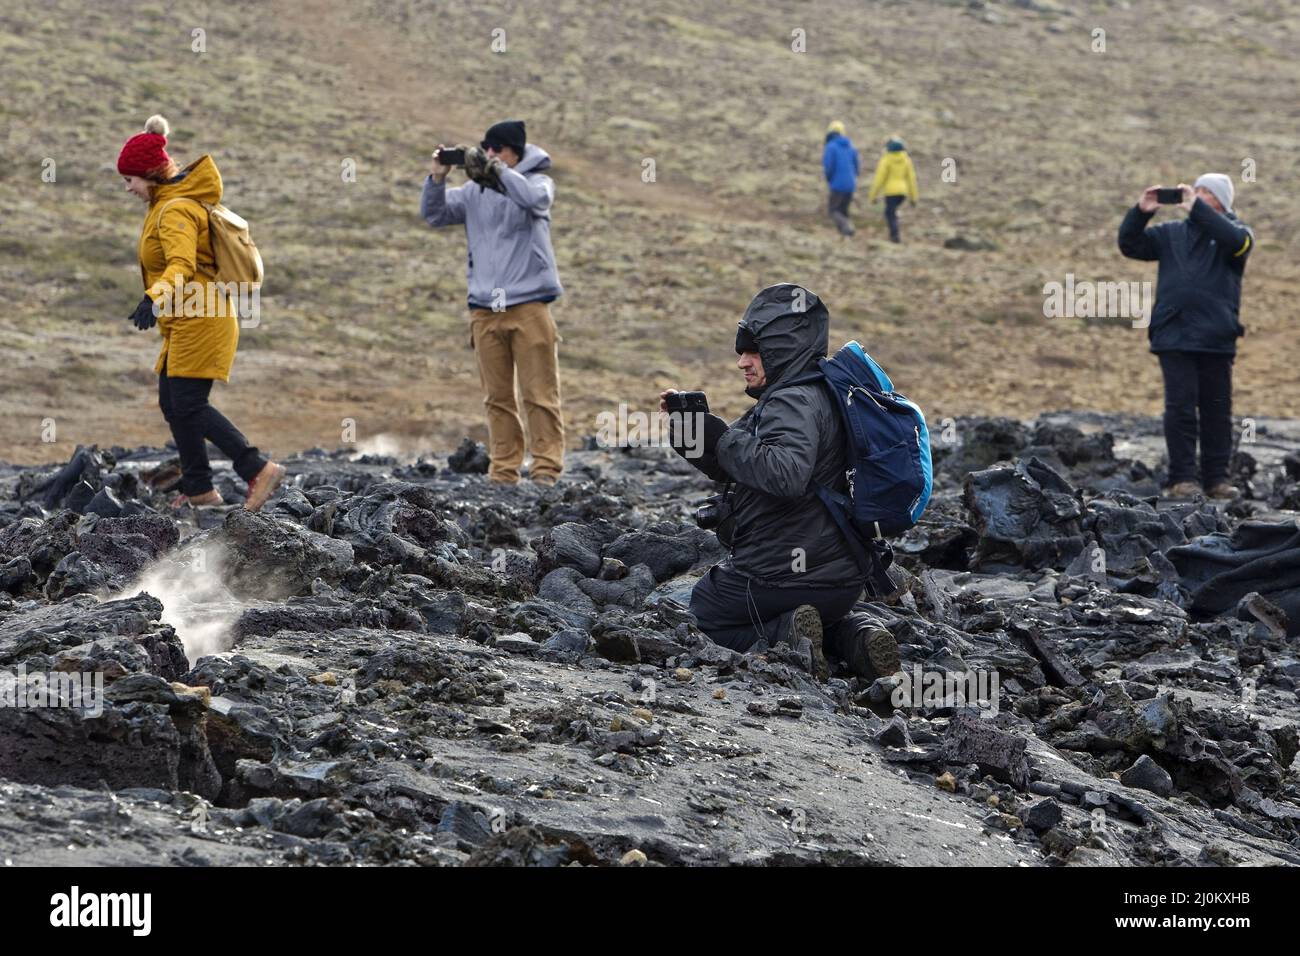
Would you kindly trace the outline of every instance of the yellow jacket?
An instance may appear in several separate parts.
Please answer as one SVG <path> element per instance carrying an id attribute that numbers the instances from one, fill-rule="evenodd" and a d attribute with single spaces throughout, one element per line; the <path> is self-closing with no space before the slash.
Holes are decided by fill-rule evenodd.
<path id="1" fill-rule="evenodd" d="M 165 308 L 157 322 L 163 341 L 154 372 L 161 372 L 165 361 L 168 376 L 229 380 L 239 335 L 238 315 L 234 302 L 215 283 L 215 265 L 209 237 L 208 213 L 202 203 L 217 204 L 222 198 L 222 179 L 211 155 L 205 155 L 186 167 L 181 181 L 156 186 L 143 226 L 139 246 L 139 259 L 146 295 Z M 181 297 L 176 296 L 177 281 L 181 282 Z"/>
<path id="2" fill-rule="evenodd" d="M 880 156 L 868 197 L 868 202 L 874 202 L 878 195 L 890 196 L 905 195 L 913 202 L 917 202 L 917 183 L 914 167 L 906 151 L 886 151 Z"/>

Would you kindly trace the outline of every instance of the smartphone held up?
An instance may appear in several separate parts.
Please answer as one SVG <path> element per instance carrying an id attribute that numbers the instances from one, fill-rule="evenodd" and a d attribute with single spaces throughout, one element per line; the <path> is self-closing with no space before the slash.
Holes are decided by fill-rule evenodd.
<path id="1" fill-rule="evenodd" d="M 465 164 L 465 149 L 461 148 L 440 148 L 436 154 L 437 160 L 441 165 L 449 167 L 463 167 Z"/>
<path id="2" fill-rule="evenodd" d="M 709 407 L 705 393 L 701 391 L 679 391 L 666 396 L 665 404 L 669 412 L 688 413 L 709 413 Z"/>

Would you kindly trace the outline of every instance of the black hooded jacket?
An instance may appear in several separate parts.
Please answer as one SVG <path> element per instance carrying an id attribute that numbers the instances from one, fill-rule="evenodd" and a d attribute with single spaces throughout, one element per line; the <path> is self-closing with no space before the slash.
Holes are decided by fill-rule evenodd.
<path id="1" fill-rule="evenodd" d="M 846 493 L 844 426 L 822 381 L 783 386 L 787 382 L 817 369 L 817 359 L 827 355 L 829 312 L 814 293 L 790 283 L 767 287 L 752 300 L 740 324 L 756 341 L 768 384 L 752 397 L 758 398 L 756 405 L 731 424 L 708 459 L 700 461 L 701 470 L 718 480 L 733 479 L 734 528 L 730 563 L 739 571 L 767 586 L 844 587 L 861 583 L 864 576 L 827 509 L 813 491 L 814 481 Z"/>
<path id="2" fill-rule="evenodd" d="M 1199 197 L 1185 219 L 1146 228 L 1154 213 L 1145 213 L 1137 206 L 1132 207 L 1121 224 L 1118 239 L 1120 251 L 1129 258 L 1159 262 L 1155 300 L 1148 331 L 1151 352 L 1184 351 L 1236 354 L 1236 339 L 1245 332 L 1239 318 L 1242 281 L 1246 261 L 1253 246 L 1253 233 L 1231 213 L 1220 214 Z"/>

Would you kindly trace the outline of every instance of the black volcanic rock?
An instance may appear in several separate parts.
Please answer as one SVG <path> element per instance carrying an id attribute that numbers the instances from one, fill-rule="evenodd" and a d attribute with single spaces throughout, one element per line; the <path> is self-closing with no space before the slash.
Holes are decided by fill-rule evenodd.
<path id="1" fill-rule="evenodd" d="M 80 517 L 71 511 L 62 511 L 45 520 L 26 517 L 0 530 L 0 555 L 7 559 L 20 556 L 27 558 L 38 578 L 42 583 L 66 555 L 76 550 L 75 529 Z"/>
<path id="2" fill-rule="evenodd" d="M 1082 519 L 1083 511 L 1078 493 L 1058 474 L 1035 457 L 1008 465 L 1000 465 L 967 475 L 964 487 L 964 500 L 979 538 L 972 561 L 972 569 L 1025 567 L 1034 570 L 1046 567 L 1061 568 L 1083 549 Z"/>
<path id="3" fill-rule="evenodd" d="M 338 583 L 353 563 L 354 553 L 350 543 L 325 536 L 272 516 L 235 509 L 227 516 L 221 529 L 211 540 L 223 549 L 224 569 L 232 591 L 262 598 L 272 599 L 309 593 L 313 580 L 319 577 L 330 583 Z"/>
<path id="4" fill-rule="evenodd" d="M 490 466 L 490 458 L 484 445 L 469 438 L 465 438 L 457 449 L 448 459 L 448 466 L 454 472 L 462 474 L 486 474 Z"/>
<path id="5" fill-rule="evenodd" d="M 1160 796 L 1169 796 L 1173 790 L 1173 783 L 1169 774 L 1147 755 L 1142 754 L 1135 763 L 1120 775 L 1120 781 L 1127 786 L 1147 790 Z"/>
<path id="6" fill-rule="evenodd" d="M 95 822 L 130 820 L 77 847 L 86 863 L 180 864 L 208 863 L 336 865 L 862 863 L 1049 865 L 1100 858 L 1122 864 L 1296 863 L 1299 663 L 1286 591 L 1253 584 L 1210 607 L 1203 569 L 1248 553 L 1259 522 L 1294 528 L 1294 516 L 1272 512 L 1300 481 L 1300 424 L 1268 420 L 1234 467 L 1249 478 L 1246 498 L 1230 505 L 1156 498 L 1164 445 L 1158 420 L 1055 412 L 1030 423 L 975 418 L 935 424 L 936 482 L 926 516 L 894 545 L 911 585 L 889 602 L 859 602 L 853 613 L 897 640 L 903 673 L 866 681 L 834 659 L 823 683 L 784 645 L 739 655 L 706 639 L 688 607 L 699 573 L 725 556 L 714 535 L 689 523 L 691 507 L 714 486 L 665 449 L 571 451 L 560 486 L 496 486 L 470 471 L 318 451 L 287 460 L 291 482 L 256 516 L 236 506 L 171 512 L 166 497 L 178 476 L 172 451 L 80 449 L 73 461 L 39 469 L 0 468 L 0 672 L 99 678 L 103 709 L 0 707 L 0 826 L 15 864 L 42 863 Z M 927 674 L 984 688 L 964 701 L 904 694 L 903 679 Z M 1291 548 L 1272 549 L 1269 583 L 1288 581 Z M 243 485 L 220 458 L 213 478 L 234 495 Z M 1110 820 L 1104 839 L 1090 839 L 1093 810 Z"/>
<path id="7" fill-rule="evenodd" d="M 616 530 L 608 526 L 595 526 L 566 521 L 549 529 L 538 544 L 538 572 L 544 576 L 559 567 L 573 568 L 585 577 L 595 577 L 601 569 L 601 550 L 618 535 Z"/>
<path id="8" fill-rule="evenodd" d="M 665 581 L 692 567 L 699 558 L 699 546 L 694 533 L 689 532 L 676 535 L 670 535 L 644 531 L 623 534 L 605 548 L 604 557 L 617 559 L 629 566 L 638 564 L 648 566 L 656 582 Z"/>

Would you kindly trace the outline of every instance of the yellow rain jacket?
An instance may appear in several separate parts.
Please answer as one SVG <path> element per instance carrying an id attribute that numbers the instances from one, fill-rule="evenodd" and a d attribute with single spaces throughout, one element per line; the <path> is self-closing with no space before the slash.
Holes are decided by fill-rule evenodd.
<path id="1" fill-rule="evenodd" d="M 868 197 L 868 202 L 874 202 L 878 195 L 890 196 L 897 195 L 904 195 L 914 203 L 917 201 L 917 183 L 914 167 L 908 154 L 904 151 L 886 151 L 880 156 Z"/>
<path id="2" fill-rule="evenodd" d="M 157 325 L 164 341 L 154 370 L 161 373 L 165 362 L 168 376 L 229 380 L 239 335 L 237 305 L 215 283 L 215 265 L 209 237 L 208 213 L 202 203 L 215 204 L 222 199 L 222 179 L 211 155 L 205 155 L 185 168 L 181 181 L 155 186 L 139 243 L 139 260 L 146 294 L 160 305 L 169 304 L 171 314 L 160 314 Z M 175 289 L 179 277 L 183 294 L 178 299 Z"/>

